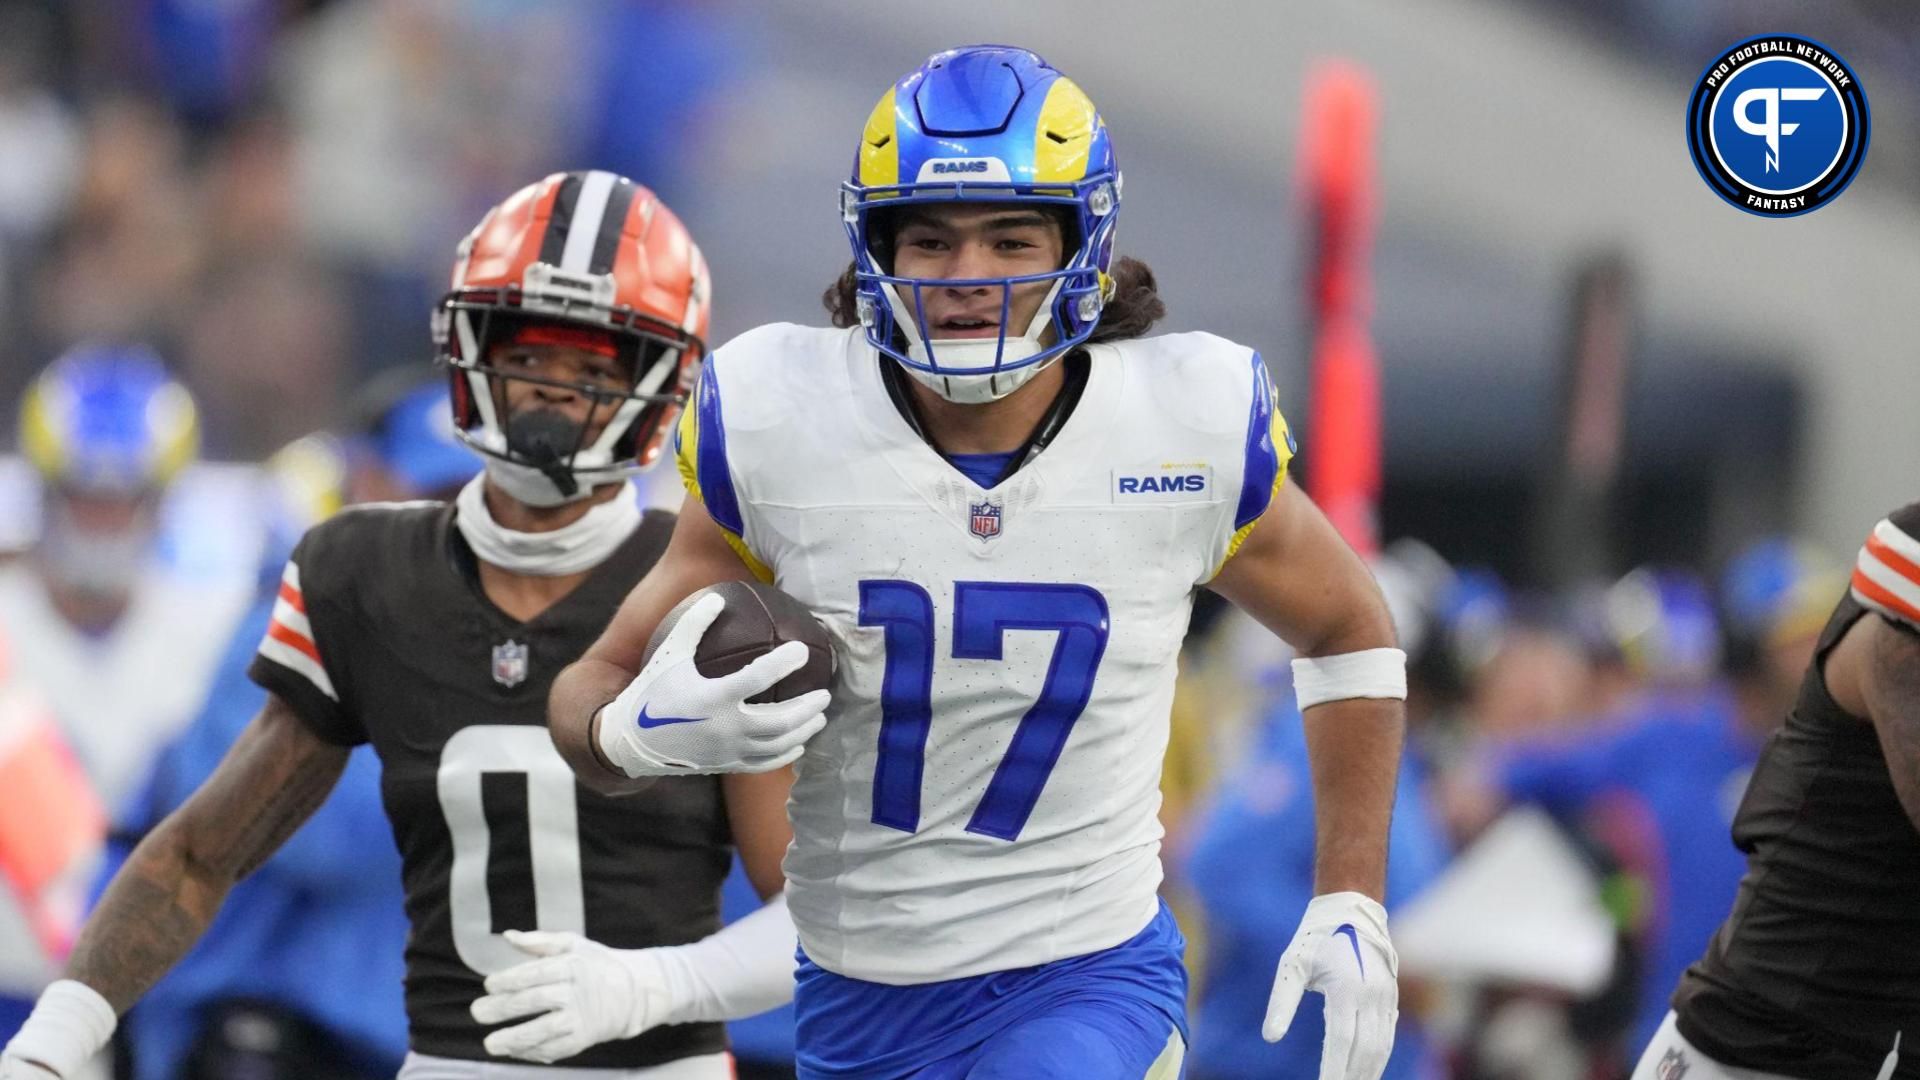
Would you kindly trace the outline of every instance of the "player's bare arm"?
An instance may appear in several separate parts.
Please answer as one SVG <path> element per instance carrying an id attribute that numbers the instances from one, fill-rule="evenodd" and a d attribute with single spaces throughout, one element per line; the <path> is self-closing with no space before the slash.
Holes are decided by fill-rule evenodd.
<path id="1" fill-rule="evenodd" d="M 1387 607 L 1369 571 L 1310 499 L 1293 484 L 1284 484 L 1273 504 L 1209 586 L 1289 642 L 1305 657 L 1328 657 L 1394 646 L 1396 641 Z M 1388 830 L 1404 727 L 1404 709 L 1400 700 L 1351 698 L 1314 705 L 1302 712 L 1311 753 L 1317 816 L 1317 893 L 1356 891 L 1379 900 L 1383 896 Z"/>
<path id="2" fill-rule="evenodd" d="M 722 787 L 731 831 L 746 874 L 760 896 L 769 899 L 781 892 L 785 884 L 781 863 L 792 835 L 786 808 L 794 777 L 792 767 L 787 767 L 765 774 L 730 774 L 722 778 Z"/>
<path id="3" fill-rule="evenodd" d="M 125 1011 L 194 946 L 217 914 L 230 888 L 257 868 L 319 807 L 344 771 L 349 751 L 318 739 L 279 697 L 270 695 L 267 705 L 236 741 L 216 770 L 185 804 L 162 821 L 132 852 L 83 928 L 63 978 L 46 991 L 25 1026 L 8 1046 L 4 1061 L 26 1062 L 54 1077 L 71 1076 L 107 1043 L 117 1014 Z"/>
<path id="4" fill-rule="evenodd" d="M 549 700 L 549 725 L 556 747 L 585 785 L 603 794 L 620 794 L 645 788 L 652 778 L 630 779 L 604 760 L 595 748 L 598 711 L 630 684 L 640 670 L 646 645 L 662 619 L 680 600 L 701 588 L 724 581 L 752 579 L 752 574 L 697 498 L 689 496 L 682 505 L 668 549 L 626 598 L 610 625 L 583 657 L 557 675 Z"/>
<path id="5" fill-rule="evenodd" d="M 1304 658 L 1295 662 L 1295 686 L 1307 735 L 1316 809 L 1315 893 L 1278 965 L 1261 1034 L 1270 1042 L 1285 1037 L 1305 991 L 1316 990 L 1326 997 L 1322 1076 L 1379 1076 L 1391 1051 L 1397 995 L 1397 960 L 1388 940 L 1383 900 L 1389 828 L 1404 727 L 1404 657 L 1397 652 L 1390 616 L 1372 576 L 1314 504 L 1294 485 L 1285 485 L 1210 586 L 1291 643 Z M 1326 684 L 1310 687 L 1306 675 Z"/>
<path id="6" fill-rule="evenodd" d="M 1830 695 L 1847 713 L 1868 718 L 1875 727 L 1895 791 L 1909 819 L 1920 829 L 1920 633 L 1893 625 L 1884 616 L 1858 619 L 1829 654 L 1824 673 Z"/>
<path id="7" fill-rule="evenodd" d="M 322 804 L 347 764 L 349 750 L 320 741 L 279 697 L 273 695 L 198 792 L 143 839 L 113 879 L 79 937 L 68 964 L 67 977 L 87 983 L 121 1011 L 128 1007 L 193 946 L 213 919 L 231 887 L 259 867 Z"/>

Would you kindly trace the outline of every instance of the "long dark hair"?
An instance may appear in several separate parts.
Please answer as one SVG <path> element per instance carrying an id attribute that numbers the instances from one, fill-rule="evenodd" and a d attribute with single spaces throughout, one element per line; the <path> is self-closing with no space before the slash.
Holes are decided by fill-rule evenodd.
<path id="1" fill-rule="evenodd" d="M 1140 260 L 1125 255 L 1115 258 L 1110 274 L 1115 287 L 1113 297 L 1104 306 L 1088 344 L 1136 338 L 1144 335 L 1167 311 L 1157 291 L 1157 281 L 1150 267 Z M 832 325 L 844 329 L 859 325 L 855 265 L 850 264 L 823 293 L 822 301 L 831 318 Z M 879 228 L 874 239 L 875 255 L 884 266 L 891 263 L 892 234 L 889 229 Z M 1063 232 L 1071 240 L 1073 231 L 1062 220 Z"/>

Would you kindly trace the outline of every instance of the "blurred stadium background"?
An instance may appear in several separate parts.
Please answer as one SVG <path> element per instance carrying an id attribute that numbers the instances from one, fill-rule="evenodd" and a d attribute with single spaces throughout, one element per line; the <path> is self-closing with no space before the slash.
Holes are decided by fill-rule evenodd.
<path id="1" fill-rule="evenodd" d="M 46 701 L 100 804 L 72 811 L 82 839 L 32 882 L 12 871 L 17 911 L 0 918 L 0 994 L 28 998 L 53 965 L 76 876 L 95 873 L 99 815 L 137 831 L 137 779 L 103 778 L 85 743 L 129 729 L 153 756 L 221 701 L 217 657 L 287 529 L 336 499 L 434 490 L 391 422 L 407 387 L 431 378 L 427 320 L 457 241 L 486 207 L 549 170 L 605 167 L 653 185 L 689 224 L 714 269 L 714 344 L 767 320 L 820 321 L 819 294 L 847 260 L 835 204 L 859 124 L 889 81 L 939 47 L 993 39 L 1035 48 L 1101 104 L 1128 180 L 1119 246 L 1157 271 L 1173 329 L 1205 329 L 1259 347 L 1272 365 L 1309 485 L 1356 484 L 1355 541 L 1371 545 L 1417 663 L 1402 879 L 1392 889 L 1409 975 L 1398 1076 L 1621 1077 L 1677 971 L 1725 911 L 1741 866 L 1724 827 L 1763 734 L 1870 523 L 1910 498 L 1920 436 L 1920 9 L 1903 0 L 1354 0 L 1341 4 L 1028 3 L 1006 0 L 884 9 L 851 0 L 756 4 L 711 0 L 5 0 L 0 3 L 0 447 L 19 446 L 21 405 L 35 374 L 75 345 L 150 345 L 198 403 L 200 456 L 164 493 L 150 574 L 194 595 L 177 618 L 82 629 L 59 667 L 26 599 L 0 609 L 0 640 L 12 639 L 0 731 L 24 730 L 17 699 Z M 1284 1075 L 1293 1057 L 1246 1044 L 1231 957 L 1253 954 L 1264 981 L 1302 903 L 1303 762 L 1288 735 L 1284 663 L 1262 639 L 1203 604 L 1191 646 L 1168 782 L 1170 885 L 1192 930 L 1196 979 L 1194 1076 Z M 1815 215 L 1763 221 L 1720 203 L 1688 162 L 1681 111 L 1702 65 L 1722 45 L 1766 31 L 1818 37 L 1861 74 L 1875 121 L 1866 167 L 1847 195 Z M 24 456 L 0 456 L 0 574 L 28 589 L 64 521 Z M 1332 70 L 1362 88 L 1351 147 L 1359 181 L 1331 200 L 1316 184 L 1310 84 Z M 206 659 L 136 671 L 90 698 L 52 673 L 118 665 L 136 627 L 156 641 L 206 641 Z M 396 1029 L 309 1016 L 372 1076 L 395 1051 Z M 1377 365 L 1378 398 L 1333 408 L 1314 359 Z M 274 451 L 321 430 L 338 435 L 344 480 L 315 479 L 314 446 L 261 470 Z M 1460 912 L 1541 932 L 1538 945 L 1476 943 Z M 741 1041 L 778 1075 L 778 1022 Z M 39 821 L 40 804 L 0 795 L 0 818 Z M 1380 468 L 1317 473 L 1334 447 Z M 644 497 L 677 502 L 673 476 L 657 473 Z M 340 973 L 340 994 L 392 971 Z M 204 1053 L 179 1068 L 236 1076 Z"/>

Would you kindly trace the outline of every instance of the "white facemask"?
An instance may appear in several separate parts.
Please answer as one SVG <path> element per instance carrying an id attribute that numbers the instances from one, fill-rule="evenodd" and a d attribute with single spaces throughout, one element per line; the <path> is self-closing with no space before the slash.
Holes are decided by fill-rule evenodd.
<path id="1" fill-rule="evenodd" d="M 115 596 L 130 593 L 141 576 L 147 572 L 154 549 L 156 525 L 144 513 L 142 522 L 129 528 L 105 530 L 84 528 L 74 522 L 70 513 L 56 500 L 47 506 L 45 529 L 39 544 L 39 558 L 49 579 L 75 591 L 100 596 Z"/>
<path id="2" fill-rule="evenodd" d="M 621 492 L 612 499 L 591 507 L 582 518 L 560 529 L 544 532 L 523 532 L 506 529 L 493 518 L 484 499 L 484 485 L 493 465 L 509 463 L 489 461 L 489 473 L 474 477 L 456 497 L 456 525 L 479 560 L 510 572 L 533 576 L 560 576 L 584 572 L 600 564 L 631 535 L 643 516 L 632 489 L 623 483 Z M 536 471 L 528 470 L 551 493 L 554 485 Z M 511 497 L 517 497 L 503 485 L 502 490 Z"/>
<path id="3" fill-rule="evenodd" d="M 130 593 L 147 568 L 153 539 L 143 534 L 76 532 L 50 534 L 43 543 L 42 559 L 50 579 L 78 592 L 101 596 L 118 596 Z"/>
<path id="4" fill-rule="evenodd" d="M 935 339 L 930 344 L 919 337 L 917 316 L 892 285 L 882 288 L 907 344 L 907 354 L 919 364 L 939 366 L 940 374 L 902 364 L 908 374 L 943 398 L 958 404 L 978 404 L 996 400 L 1011 394 L 1059 359 L 1058 355 L 1043 361 L 1007 370 L 1007 366 L 1031 358 L 1046 349 L 1041 340 L 1052 323 L 1048 315 L 1065 279 L 1056 279 L 1022 334 L 991 338 Z"/>

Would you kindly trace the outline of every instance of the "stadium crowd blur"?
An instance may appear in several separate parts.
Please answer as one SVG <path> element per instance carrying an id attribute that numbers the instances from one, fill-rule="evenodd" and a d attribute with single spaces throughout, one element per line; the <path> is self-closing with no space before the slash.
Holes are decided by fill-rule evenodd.
<path id="1" fill-rule="evenodd" d="M 446 0 L 16 0 L 0 5 L 0 421 L 11 456 L 0 470 L 0 855 L 11 895 L 0 896 L 0 1042 L 47 979 L 101 870 L 205 776 L 261 698 L 243 675 L 293 535 L 346 501 L 444 494 L 477 466 L 449 441 L 441 392 L 427 368 L 426 318 L 458 236 L 501 195 L 553 169 L 589 165 L 641 178 L 674 205 L 698 183 L 692 166 L 722 85 L 759 47 L 727 5 L 633 0 L 524 5 Z M 1623 1076 L 1666 1009 L 1666 995 L 1726 912 L 1743 865 L 1727 829 L 1761 742 L 1786 711 L 1820 623 L 1844 589 L 1840 552 L 1781 537 L 1650 566 L 1544 591 L 1500 579 L 1485 552 L 1443 552 L 1403 536 L 1374 561 L 1414 666 L 1388 898 L 1403 962 L 1402 1029 L 1389 1076 L 1548 1080 Z M 397 863 L 379 815 L 377 764 L 363 748 L 328 808 L 235 897 L 198 954 L 136 1010 L 119 1037 L 123 1076 L 389 1076 L 404 1049 Z M 1321 1031 L 1303 1020 L 1277 1049 L 1257 1038 L 1273 964 L 1311 893 L 1312 792 L 1285 660 L 1250 622 L 1203 596 L 1190 639 L 1166 784 L 1168 890 L 1190 931 L 1196 1079 L 1311 1074 Z M 792 1038 L 777 1017 L 735 1031 L 742 1062 L 779 1076 Z M 678 485 L 650 476 L 639 498 L 673 503 Z M 614 45 L 646 40 L 644 64 Z"/>

